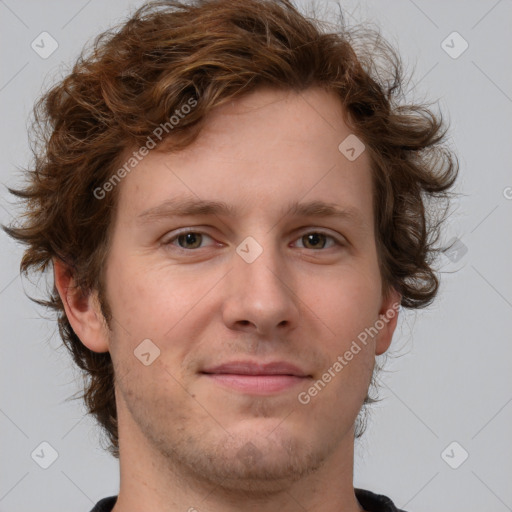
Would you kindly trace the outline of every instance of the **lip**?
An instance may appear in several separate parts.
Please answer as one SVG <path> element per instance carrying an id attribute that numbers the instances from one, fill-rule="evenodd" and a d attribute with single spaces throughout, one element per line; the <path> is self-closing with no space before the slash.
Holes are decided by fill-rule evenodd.
<path id="1" fill-rule="evenodd" d="M 299 377 L 308 377 L 309 375 L 296 366 L 290 363 L 282 361 L 278 361 L 266 363 L 260 363 L 252 361 L 235 361 L 226 363 L 213 367 L 202 370 L 202 373 L 213 374 L 232 374 L 257 376 L 270 375 L 289 375 Z"/>
<path id="2" fill-rule="evenodd" d="M 287 390 L 302 383 L 312 377 L 296 366 L 290 363 L 281 361 L 266 363 L 261 363 L 250 361 L 235 361 L 204 369 L 201 373 L 219 385 L 245 393 L 260 395 L 270 394 Z"/>

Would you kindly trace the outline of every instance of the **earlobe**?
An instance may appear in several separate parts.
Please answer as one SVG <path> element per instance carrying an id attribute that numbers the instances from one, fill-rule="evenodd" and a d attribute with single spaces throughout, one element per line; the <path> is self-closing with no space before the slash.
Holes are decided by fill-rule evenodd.
<path id="1" fill-rule="evenodd" d="M 75 284 L 72 269 L 60 259 L 53 258 L 54 282 L 64 307 L 66 315 L 71 326 L 76 334 L 84 345 L 92 351 L 100 353 L 109 351 L 108 334 L 97 296 L 97 293 L 92 291 L 86 294 Z"/>
<path id="2" fill-rule="evenodd" d="M 375 354 L 380 355 L 387 351 L 391 343 L 394 331 L 396 329 L 402 296 L 398 291 L 392 288 L 383 302 L 379 314 L 379 333 L 377 337 L 375 349 Z"/>

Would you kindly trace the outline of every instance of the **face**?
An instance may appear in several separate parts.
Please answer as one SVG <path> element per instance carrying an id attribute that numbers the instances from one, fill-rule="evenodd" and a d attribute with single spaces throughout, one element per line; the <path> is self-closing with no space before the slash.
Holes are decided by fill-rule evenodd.
<path id="1" fill-rule="evenodd" d="M 351 132 L 343 122 L 342 108 L 336 96 L 316 88 L 299 94 L 263 89 L 215 109 L 194 145 L 174 154 L 152 151 L 122 180 L 106 272 L 106 294 L 113 316 L 110 332 L 89 348 L 110 351 L 114 363 L 121 446 L 137 446 L 173 467 L 213 482 L 231 482 L 239 488 L 246 479 L 276 481 L 299 478 L 321 467 L 331 455 L 353 444 L 353 425 L 368 390 L 376 353 L 387 350 L 396 321 L 389 321 L 362 344 L 362 334 L 390 310 L 397 295 L 383 299 L 374 232 L 370 162 L 365 152 L 351 162 L 337 148 Z"/>

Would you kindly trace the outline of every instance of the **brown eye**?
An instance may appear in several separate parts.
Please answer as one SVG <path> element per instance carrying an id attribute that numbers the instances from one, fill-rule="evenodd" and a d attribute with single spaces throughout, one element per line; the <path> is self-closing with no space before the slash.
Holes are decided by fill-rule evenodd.
<path id="1" fill-rule="evenodd" d="M 181 250 L 190 251 L 194 249 L 201 249 L 205 248 L 209 245 L 215 245 L 215 240 L 210 236 L 204 233 L 197 231 L 183 231 L 178 233 L 172 237 L 162 242 L 163 245 L 172 250 Z"/>
<path id="2" fill-rule="evenodd" d="M 195 249 L 201 246 L 202 238 L 202 234 L 193 232 L 189 232 L 184 234 L 179 235 L 176 239 L 178 241 L 178 245 L 182 248 L 187 249 Z"/>
<path id="3" fill-rule="evenodd" d="M 310 233 L 302 237 L 302 240 L 304 247 L 313 249 L 324 248 L 325 246 L 327 236 L 321 233 Z"/>
<path id="4" fill-rule="evenodd" d="M 326 249 L 330 248 L 334 246 L 339 246 L 344 245 L 338 241 L 332 236 L 325 233 L 313 231 L 303 235 L 300 239 L 303 248 L 316 250 L 321 249 Z"/>

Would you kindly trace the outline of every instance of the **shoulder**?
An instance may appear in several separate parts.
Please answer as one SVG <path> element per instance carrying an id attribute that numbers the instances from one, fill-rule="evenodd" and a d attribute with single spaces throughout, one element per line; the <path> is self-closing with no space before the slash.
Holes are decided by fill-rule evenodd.
<path id="1" fill-rule="evenodd" d="M 366 512 L 407 512 L 397 508 L 389 497 L 371 492 L 371 491 L 355 488 L 355 494 L 357 499 Z"/>
<path id="2" fill-rule="evenodd" d="M 113 497 L 108 497 L 103 499 L 98 502 L 90 512 L 111 512 L 117 500 L 117 496 L 111 496 Z"/>

